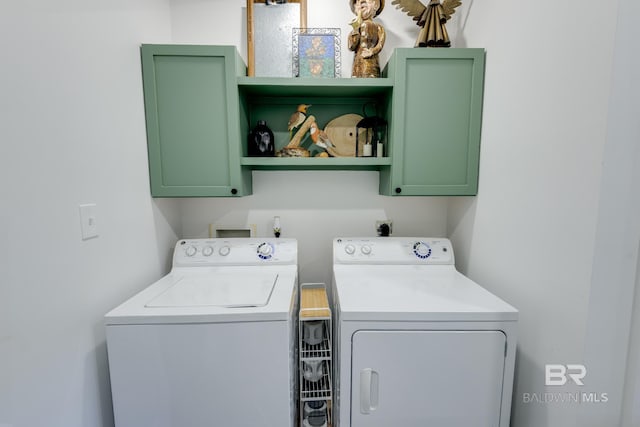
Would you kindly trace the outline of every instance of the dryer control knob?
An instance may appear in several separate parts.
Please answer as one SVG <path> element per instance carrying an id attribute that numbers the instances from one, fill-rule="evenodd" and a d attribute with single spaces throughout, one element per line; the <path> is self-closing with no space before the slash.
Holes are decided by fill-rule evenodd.
<path id="1" fill-rule="evenodd" d="M 213 254 L 214 250 L 212 246 L 205 246 L 202 251 L 204 256 L 210 256 Z"/>
<path id="2" fill-rule="evenodd" d="M 371 254 L 372 250 L 371 246 L 367 245 L 365 245 L 361 247 L 361 252 L 366 255 L 367 255 Z"/>
<path id="3" fill-rule="evenodd" d="M 353 255 L 355 252 L 355 246 L 351 244 L 347 244 L 345 247 L 345 252 L 349 255 Z"/>
<path id="4" fill-rule="evenodd" d="M 195 246 L 191 245 L 192 246 L 187 247 L 185 251 L 185 253 L 188 257 L 192 257 L 197 254 L 197 249 Z"/>
<path id="5" fill-rule="evenodd" d="M 218 251 L 221 256 L 226 256 L 230 254 L 231 248 L 227 245 L 223 245 L 225 246 L 220 247 L 219 251 Z"/>
<path id="6" fill-rule="evenodd" d="M 431 254 L 431 248 L 426 243 L 422 242 L 416 242 L 413 246 L 413 251 L 415 255 L 419 258 L 424 259 L 428 258 Z"/>

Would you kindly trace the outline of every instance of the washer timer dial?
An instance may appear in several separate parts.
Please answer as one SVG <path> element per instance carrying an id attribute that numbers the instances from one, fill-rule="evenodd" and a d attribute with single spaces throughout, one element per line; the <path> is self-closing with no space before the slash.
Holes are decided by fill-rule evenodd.
<path id="1" fill-rule="evenodd" d="M 259 258 L 266 260 L 271 259 L 273 255 L 274 250 L 273 246 L 270 243 L 264 242 L 259 245 L 258 246 L 257 251 Z"/>
<path id="2" fill-rule="evenodd" d="M 423 242 L 416 242 L 413 246 L 413 252 L 418 258 L 425 259 L 429 257 L 431 255 L 432 251 L 429 245 Z"/>

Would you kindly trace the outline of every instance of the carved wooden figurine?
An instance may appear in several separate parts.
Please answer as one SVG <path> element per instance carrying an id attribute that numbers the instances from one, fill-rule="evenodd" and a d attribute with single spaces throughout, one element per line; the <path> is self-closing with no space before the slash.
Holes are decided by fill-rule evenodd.
<path id="1" fill-rule="evenodd" d="M 384 28 L 379 24 L 373 21 L 374 17 L 379 15 L 384 7 L 384 0 L 349 0 L 351 8 L 356 17 L 351 23 L 353 30 L 348 37 L 348 48 L 355 52 L 352 73 L 352 77 L 380 77 L 380 68 L 378 56 L 384 45 L 386 36 Z"/>
<path id="2" fill-rule="evenodd" d="M 443 0 L 442 4 L 439 0 L 431 0 L 426 7 L 420 0 L 392 0 L 392 4 L 414 18 L 413 19 L 421 29 L 416 40 L 415 47 L 450 47 L 451 43 L 446 29 L 445 24 L 451 17 L 457 7 L 461 5 L 460 0 Z"/>

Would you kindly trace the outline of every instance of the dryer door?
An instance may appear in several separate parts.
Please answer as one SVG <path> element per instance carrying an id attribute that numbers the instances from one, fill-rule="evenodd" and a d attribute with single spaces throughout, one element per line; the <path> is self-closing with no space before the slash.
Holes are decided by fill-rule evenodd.
<path id="1" fill-rule="evenodd" d="M 417 427 L 431 426 L 446 427 L 499 427 L 506 339 L 501 331 L 357 331 L 352 338 L 352 378 L 351 415 L 352 427 L 386 427 L 390 426 Z"/>

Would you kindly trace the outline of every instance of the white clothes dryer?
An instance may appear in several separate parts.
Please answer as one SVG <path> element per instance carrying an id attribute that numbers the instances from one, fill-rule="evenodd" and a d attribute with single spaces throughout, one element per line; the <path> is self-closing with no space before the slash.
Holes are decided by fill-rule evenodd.
<path id="1" fill-rule="evenodd" d="M 343 427 L 386 427 L 395 425 L 405 427 L 509 427 L 516 346 L 517 310 L 457 271 L 454 265 L 454 252 L 448 239 L 383 237 L 379 238 L 339 238 L 334 240 L 332 296 L 336 320 L 334 337 L 335 347 L 336 425 Z"/>
<path id="2" fill-rule="evenodd" d="M 107 343 L 115 423 L 116 427 L 201 427 L 214 425 L 240 427 L 271 425 L 294 427 L 295 423 L 296 364 L 295 360 L 297 300 L 297 242 L 292 239 L 204 239 L 182 240 L 175 245 L 172 272 L 105 315 Z"/>

